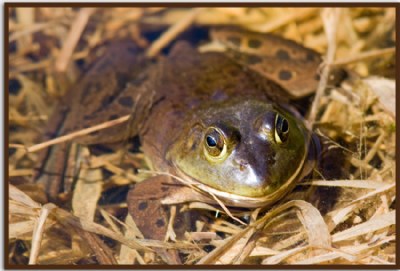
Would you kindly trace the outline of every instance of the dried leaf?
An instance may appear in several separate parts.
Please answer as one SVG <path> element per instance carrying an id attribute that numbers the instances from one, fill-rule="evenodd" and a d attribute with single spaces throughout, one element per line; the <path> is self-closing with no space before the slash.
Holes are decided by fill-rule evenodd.
<path id="1" fill-rule="evenodd" d="M 379 101 L 382 105 L 384 109 L 388 112 L 394 117 L 396 116 L 396 90 L 395 81 L 393 80 L 380 77 L 369 77 L 362 80 L 366 83 L 367 83 L 378 99 Z"/>
<path id="2" fill-rule="evenodd" d="M 332 236 L 332 241 L 337 242 L 349 239 L 351 239 L 360 235 L 366 234 L 395 224 L 395 217 L 396 213 L 394 210 L 392 211 L 373 218 L 361 224 L 355 226 L 349 229 L 337 233 Z"/>

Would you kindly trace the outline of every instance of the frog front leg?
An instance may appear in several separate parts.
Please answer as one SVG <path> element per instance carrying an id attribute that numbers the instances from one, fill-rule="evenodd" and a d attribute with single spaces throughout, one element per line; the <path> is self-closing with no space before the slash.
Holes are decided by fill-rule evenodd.
<path id="1" fill-rule="evenodd" d="M 181 191 L 189 188 L 179 183 L 174 181 L 169 176 L 159 175 L 148 179 L 134 185 L 128 193 L 127 199 L 129 215 L 131 215 L 140 231 L 146 239 L 160 240 L 163 241 L 165 240 L 171 218 L 171 206 L 162 204 L 163 199 Z M 194 223 L 195 213 L 191 212 L 187 212 L 181 213 L 177 211 L 173 222 L 173 228 L 178 240 L 184 237 L 185 231 L 190 231 Z M 167 263 L 176 264 L 182 263 L 176 250 L 169 250 L 157 248 L 155 250 Z"/>

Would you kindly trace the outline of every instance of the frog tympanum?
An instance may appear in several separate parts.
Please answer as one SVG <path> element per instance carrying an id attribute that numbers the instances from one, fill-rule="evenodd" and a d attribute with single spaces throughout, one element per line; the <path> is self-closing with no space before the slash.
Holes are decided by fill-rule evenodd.
<path id="1" fill-rule="evenodd" d="M 307 130 L 299 113 L 289 105 L 290 101 L 313 93 L 318 83 L 318 70 L 321 60 L 319 54 L 296 43 L 273 35 L 252 33 L 232 28 L 212 30 L 211 36 L 226 46 L 226 53 L 214 52 L 201 53 L 186 42 L 178 41 L 166 56 L 162 57 L 156 62 L 150 61 L 134 43 L 129 41 L 115 42 L 67 94 L 63 102 L 51 120 L 53 127 L 46 136 L 53 137 L 131 114 L 129 125 L 125 123 L 76 139 L 77 143 L 92 144 L 117 142 L 138 135 L 145 155 L 149 158 L 155 171 L 166 173 L 148 179 L 133 186 L 128 195 L 129 212 L 146 238 L 164 240 L 168 221 L 168 210 L 162 206 L 165 198 L 173 198 L 177 203 L 193 200 L 203 200 L 215 204 L 211 192 L 227 206 L 251 208 L 269 206 L 284 196 L 305 176 L 310 173 L 318 158 L 318 140 Z M 67 144 L 50 147 L 42 155 L 43 166 L 36 177 L 36 181 L 45 185 L 50 198 L 55 198 L 62 187 L 63 174 L 58 178 L 45 172 L 64 172 Z M 182 190 L 194 192 L 180 197 Z"/>

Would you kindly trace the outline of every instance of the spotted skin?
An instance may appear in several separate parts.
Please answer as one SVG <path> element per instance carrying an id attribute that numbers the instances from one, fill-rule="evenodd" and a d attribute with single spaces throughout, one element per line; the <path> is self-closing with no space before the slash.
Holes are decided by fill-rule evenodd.
<path id="1" fill-rule="evenodd" d="M 227 47 L 227 55 L 232 57 L 234 60 L 259 73 L 263 76 L 274 81 L 288 91 L 293 98 L 301 98 L 313 93 L 317 89 L 318 81 L 313 79 L 317 73 L 322 60 L 319 54 L 292 41 L 268 34 L 261 34 L 230 27 L 222 27 L 212 31 L 211 35 L 213 39 L 217 40 Z"/>
<path id="2" fill-rule="evenodd" d="M 169 206 L 162 205 L 161 201 L 168 196 L 174 193 L 183 186 L 179 185 L 166 176 L 156 176 L 148 179 L 133 186 L 129 191 L 127 199 L 129 213 L 133 218 L 136 224 L 141 231 L 145 238 L 160 240 L 164 240 L 167 230 L 168 223 L 170 218 Z M 175 219 L 174 229 L 178 237 L 182 238 L 185 231 L 191 228 L 190 222 L 184 217 L 189 214 L 183 213 L 178 213 Z"/>

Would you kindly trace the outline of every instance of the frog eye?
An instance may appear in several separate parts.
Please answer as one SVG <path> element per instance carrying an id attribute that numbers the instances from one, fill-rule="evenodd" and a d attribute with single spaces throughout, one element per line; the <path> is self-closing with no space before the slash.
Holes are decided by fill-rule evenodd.
<path id="1" fill-rule="evenodd" d="M 208 159 L 212 161 L 218 161 L 222 160 L 226 157 L 227 151 L 227 146 L 224 134 L 218 129 L 213 127 L 209 127 L 206 131 L 204 138 L 204 140 L 205 154 Z"/>
<path id="2" fill-rule="evenodd" d="M 289 124 L 286 118 L 279 114 L 276 114 L 275 121 L 275 131 L 274 135 L 275 137 L 275 141 L 279 144 L 281 144 L 287 141 L 289 133 Z"/>

